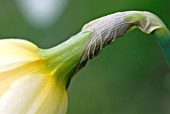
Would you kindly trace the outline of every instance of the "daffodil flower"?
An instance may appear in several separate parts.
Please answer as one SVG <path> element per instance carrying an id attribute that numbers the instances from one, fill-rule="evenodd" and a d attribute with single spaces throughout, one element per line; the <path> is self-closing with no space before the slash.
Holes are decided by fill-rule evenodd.
<path id="1" fill-rule="evenodd" d="M 137 27 L 147 34 L 154 33 L 158 36 L 157 39 L 167 59 L 168 63 L 170 63 L 170 45 L 169 41 L 170 37 L 170 34 L 167 28 L 159 18 L 153 14 L 148 12 L 132 11 L 128 11 L 126 12 L 121 12 L 109 15 L 98 19 L 86 24 L 80 32 L 63 43 L 55 47 L 48 49 L 41 49 L 34 44 L 30 42 L 25 40 L 15 39 L 4 39 L 0 40 L 0 114 L 65 114 L 67 111 L 67 104 L 68 100 L 66 91 L 69 85 L 71 79 L 74 74 L 78 71 L 85 65 L 87 61 L 97 55 L 107 44 L 111 44 L 115 39 L 124 35 L 128 32 Z"/>

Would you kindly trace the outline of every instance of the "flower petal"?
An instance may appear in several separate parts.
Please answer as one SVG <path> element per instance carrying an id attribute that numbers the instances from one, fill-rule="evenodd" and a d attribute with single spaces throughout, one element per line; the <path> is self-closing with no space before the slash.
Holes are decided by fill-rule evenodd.
<path id="1" fill-rule="evenodd" d="M 4 72 L 18 67 L 23 65 L 32 61 L 35 61 L 40 59 L 42 58 L 35 53 L 36 52 L 39 50 L 37 46 L 29 42 L 24 40 L 11 39 L 7 39 L 5 40 L 0 40 L 0 72 Z"/>

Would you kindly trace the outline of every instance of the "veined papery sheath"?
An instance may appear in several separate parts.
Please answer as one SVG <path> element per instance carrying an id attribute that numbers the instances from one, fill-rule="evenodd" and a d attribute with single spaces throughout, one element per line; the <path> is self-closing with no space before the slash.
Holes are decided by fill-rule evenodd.
<path id="1" fill-rule="evenodd" d="M 168 63 L 170 63 L 170 34 L 168 29 L 158 17 L 153 14 L 148 12 L 134 11 L 128 11 L 126 12 L 121 12 L 109 15 L 98 19 L 86 24 L 80 32 L 63 43 L 53 48 L 47 49 L 41 49 L 34 44 L 30 42 L 25 40 L 13 39 L 8 39 L 0 40 L 0 114 L 65 114 L 67 111 L 67 94 L 66 90 L 69 85 L 72 76 L 84 66 L 88 60 L 92 58 L 96 55 L 108 44 L 112 43 L 115 39 L 124 35 L 128 32 L 135 28 L 139 28 L 144 32 L 148 34 L 152 33 L 157 35 L 157 40 L 161 47 L 166 58 Z"/>

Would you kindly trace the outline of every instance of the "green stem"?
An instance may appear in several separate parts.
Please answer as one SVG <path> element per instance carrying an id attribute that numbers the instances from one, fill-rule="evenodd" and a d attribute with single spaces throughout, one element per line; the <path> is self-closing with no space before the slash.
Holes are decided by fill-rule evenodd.
<path id="1" fill-rule="evenodd" d="M 163 52 L 169 66 L 170 68 L 170 34 L 169 30 L 165 27 L 164 28 L 156 30 L 155 31 L 154 33 L 156 34 L 156 39 L 160 46 L 162 50 L 162 52 Z"/>
<path id="2" fill-rule="evenodd" d="M 138 28 L 145 33 L 149 34 L 154 33 L 158 36 L 157 39 L 166 57 L 169 64 L 170 64 L 170 33 L 162 21 L 155 15 L 149 12 L 137 11 L 129 11 L 125 12 L 120 12 L 103 17 L 95 20 L 87 24 L 83 27 L 82 31 L 65 42 L 53 48 L 46 50 L 42 50 L 40 54 L 46 59 L 46 64 L 47 68 L 51 70 L 53 75 L 55 76 L 56 80 L 63 80 L 59 82 L 64 82 L 68 86 L 70 80 L 74 73 L 81 69 L 89 59 L 91 59 L 95 56 L 99 54 L 99 53 L 106 45 L 110 44 L 117 38 L 122 36 L 126 34 L 130 31 L 135 28 Z"/>

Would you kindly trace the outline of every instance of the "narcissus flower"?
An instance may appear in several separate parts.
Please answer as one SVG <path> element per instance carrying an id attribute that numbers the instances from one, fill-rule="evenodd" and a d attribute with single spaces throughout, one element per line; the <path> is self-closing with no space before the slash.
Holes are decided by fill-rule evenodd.
<path id="1" fill-rule="evenodd" d="M 42 50 L 32 43 L 24 40 L 12 39 L 0 40 L 0 88 L 0 114 L 62 114 L 66 113 L 67 105 L 67 98 L 66 87 L 68 83 L 69 78 L 73 73 L 77 65 L 79 60 L 82 53 L 80 49 L 85 46 L 77 45 L 77 43 L 81 43 L 86 42 L 86 40 L 91 33 L 86 33 L 80 37 L 84 38 L 84 40 L 79 41 L 75 42 L 75 40 L 71 39 L 69 41 L 62 44 L 54 48 L 46 50 Z M 68 48 L 70 48 L 70 52 L 66 52 Z"/>
<path id="2" fill-rule="evenodd" d="M 163 52 L 164 52 L 168 62 L 170 62 L 170 44 L 169 37 L 170 39 L 169 31 L 159 18 L 152 14 L 147 12 L 130 11 L 128 12 L 123 12 L 117 13 L 100 18 L 89 23 L 83 27 L 82 31 L 68 40 L 61 44 L 53 48 L 47 49 L 41 49 L 34 44 L 28 41 L 16 39 L 8 39 L 0 40 L 0 106 L 0 114 L 65 114 L 67 110 L 67 94 L 66 90 L 73 75 L 83 67 L 87 61 L 87 60 L 92 58 L 100 52 L 103 47 L 112 42 L 118 37 L 125 35 L 129 31 L 136 27 L 140 28 L 143 32 L 148 33 L 156 33 L 158 36 L 158 41 L 162 48 Z"/>
<path id="3" fill-rule="evenodd" d="M 0 113 L 3 114 L 51 114 L 55 113 L 62 114 L 66 112 L 67 104 L 67 95 L 65 89 L 63 85 L 57 82 L 51 71 L 50 73 L 49 71 L 44 64 L 44 58 L 38 54 L 41 50 L 38 47 L 31 43 L 27 41 L 21 40 L 16 40 L 10 39 L 8 40 L 0 40 L 0 47 L 1 45 L 0 52 L 0 93 L 1 97 L 0 100 Z"/>

